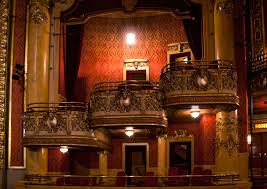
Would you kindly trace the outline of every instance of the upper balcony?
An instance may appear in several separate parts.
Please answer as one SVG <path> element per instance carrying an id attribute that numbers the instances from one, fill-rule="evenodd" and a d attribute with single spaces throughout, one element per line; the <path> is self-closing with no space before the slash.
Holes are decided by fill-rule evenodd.
<path id="1" fill-rule="evenodd" d="M 225 61 L 217 60 L 215 61 L 181 61 L 169 64 L 166 65 L 162 70 L 160 85 L 160 87 L 164 94 L 165 102 L 165 107 L 170 108 L 191 108 L 191 105 L 199 105 L 200 108 L 215 109 L 227 111 L 231 111 L 237 109 L 239 105 L 239 99 L 236 94 L 237 88 L 237 74 L 235 69 L 231 62 Z"/>
<path id="2" fill-rule="evenodd" d="M 100 83 L 95 86 L 91 95 L 91 116 L 92 120 L 91 125 L 93 127 L 119 127 L 132 126 L 136 128 L 157 127 L 167 127 L 167 119 L 166 119 L 162 104 L 162 94 L 159 88 L 159 84 L 155 82 L 143 81 L 132 81 L 128 81 L 108 82 Z"/>
<path id="3" fill-rule="evenodd" d="M 78 102 L 64 102 L 60 103 L 36 103 L 27 105 L 27 110 L 24 114 L 23 122 L 23 126 L 25 131 L 23 139 L 24 146 L 87 146 L 96 147 L 108 150 L 110 150 L 110 142 L 107 137 L 103 136 L 103 134 L 98 131 L 91 130 L 89 123 L 88 108 L 87 104 Z"/>

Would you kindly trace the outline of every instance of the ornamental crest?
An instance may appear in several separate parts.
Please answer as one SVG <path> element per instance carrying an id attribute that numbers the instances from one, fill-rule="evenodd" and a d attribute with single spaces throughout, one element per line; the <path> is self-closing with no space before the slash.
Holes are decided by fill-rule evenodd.
<path id="1" fill-rule="evenodd" d="M 30 16 L 31 22 L 32 20 L 35 24 L 39 24 L 46 23 L 48 18 L 47 17 L 45 13 L 37 6 L 35 10 L 34 9 Z"/>

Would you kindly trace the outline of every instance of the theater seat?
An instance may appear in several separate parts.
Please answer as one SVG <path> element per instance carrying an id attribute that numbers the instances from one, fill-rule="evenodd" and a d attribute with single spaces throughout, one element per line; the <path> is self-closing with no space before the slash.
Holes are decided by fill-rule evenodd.
<path id="1" fill-rule="evenodd" d="M 119 177 L 121 176 L 125 176 L 125 173 L 123 172 L 118 172 L 117 175 L 116 186 L 125 186 L 126 181 L 126 177 Z"/>
<path id="2" fill-rule="evenodd" d="M 151 177 L 145 177 L 144 182 L 144 186 L 156 186 L 157 184 L 157 179 L 158 178 L 154 177 L 154 172 L 147 172 L 147 175 L 145 176 L 153 176 Z"/>

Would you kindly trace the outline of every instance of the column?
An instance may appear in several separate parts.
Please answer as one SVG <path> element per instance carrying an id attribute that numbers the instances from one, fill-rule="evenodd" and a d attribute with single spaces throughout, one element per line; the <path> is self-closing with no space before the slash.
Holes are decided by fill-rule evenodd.
<path id="1" fill-rule="evenodd" d="M 215 41 L 215 55 L 216 59 L 228 60 L 233 62 L 234 60 L 234 40 L 233 9 L 233 1 L 231 0 L 216 0 L 215 2 L 214 15 L 214 21 Z"/>
<path id="2" fill-rule="evenodd" d="M 28 27 L 28 50 L 27 73 L 26 100 L 26 104 L 35 103 L 49 103 L 49 49 L 50 27 L 50 17 L 48 9 L 48 5 L 42 0 L 32 0 L 30 6 L 29 20 Z"/>
<path id="3" fill-rule="evenodd" d="M 27 156 L 26 160 L 27 166 L 27 174 L 46 174 L 48 170 L 48 149 L 46 148 L 27 148 Z"/>
<path id="4" fill-rule="evenodd" d="M 48 1 L 44 0 L 31 0 L 30 5 L 29 11 L 28 28 L 28 51 L 27 58 L 26 75 L 27 79 L 26 88 L 26 104 L 37 103 L 49 103 L 49 50 L 50 28 L 50 17 L 48 7 Z M 43 147 L 33 149 L 27 149 L 27 170 L 29 174 L 42 174 L 47 173 L 48 157 L 48 149 Z"/>
<path id="5" fill-rule="evenodd" d="M 108 160 L 108 152 L 106 151 L 102 151 L 100 152 L 99 153 L 99 171 L 100 175 L 102 175 L 107 176 L 108 174 L 107 162 Z"/>
<path id="6" fill-rule="evenodd" d="M 157 175 L 162 176 L 166 175 L 166 141 L 164 136 L 159 136 L 158 139 L 158 171 Z"/>
<path id="7" fill-rule="evenodd" d="M 220 112 L 216 114 L 216 143 L 215 164 L 215 170 L 217 174 L 232 173 L 237 173 L 239 172 L 238 157 L 238 134 L 237 119 L 236 112 L 232 111 L 233 112 Z"/>

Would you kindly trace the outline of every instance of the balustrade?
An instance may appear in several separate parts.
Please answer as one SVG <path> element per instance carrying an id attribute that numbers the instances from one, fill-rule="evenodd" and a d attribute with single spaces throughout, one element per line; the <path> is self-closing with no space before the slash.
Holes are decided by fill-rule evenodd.
<path id="1" fill-rule="evenodd" d="M 239 100 L 236 94 L 237 88 L 237 74 L 235 68 L 231 62 L 227 61 L 215 60 L 217 61 L 184 61 L 167 64 L 162 70 L 161 78 L 160 83 L 160 88 L 164 94 L 165 100 L 165 106 L 181 106 L 192 105 L 196 104 L 202 106 L 219 108 L 227 111 L 234 110 L 239 106 L 238 104 Z"/>

